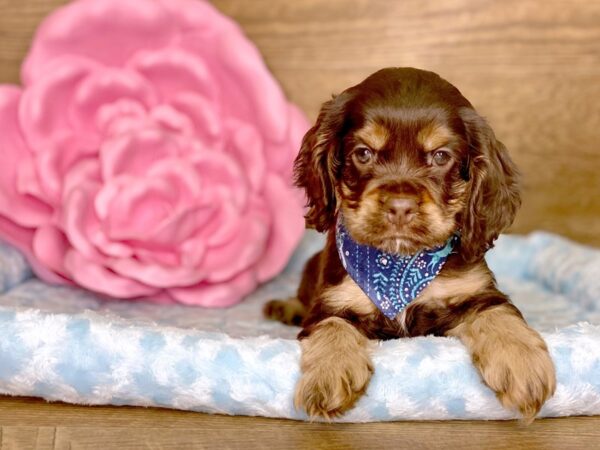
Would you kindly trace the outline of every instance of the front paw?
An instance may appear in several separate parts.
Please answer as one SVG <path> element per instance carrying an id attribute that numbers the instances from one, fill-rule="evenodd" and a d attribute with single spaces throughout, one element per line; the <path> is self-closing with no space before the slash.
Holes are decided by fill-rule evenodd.
<path id="1" fill-rule="evenodd" d="M 553 395 L 556 387 L 555 369 L 547 348 L 540 335 L 532 329 L 528 329 L 527 333 L 519 336 L 508 337 L 497 342 L 495 346 L 486 353 L 474 354 L 474 362 L 479 368 L 486 384 L 495 391 L 498 398 L 505 408 L 520 411 L 525 423 L 531 423 L 547 399 Z"/>
<path id="2" fill-rule="evenodd" d="M 302 376 L 296 388 L 294 403 L 297 409 L 304 409 L 311 418 L 324 418 L 328 420 L 341 415 L 353 407 L 357 400 L 364 394 L 373 373 L 373 367 L 369 356 L 368 339 L 363 336 L 353 327 L 341 319 L 333 318 L 325 321 L 308 337 L 302 341 Z"/>
<path id="3" fill-rule="evenodd" d="M 340 416 L 353 407 L 356 402 L 365 392 L 373 372 L 373 368 L 370 362 L 356 362 L 353 357 L 345 361 L 339 360 L 332 360 L 324 363 L 303 374 L 296 388 L 295 399 L 295 406 L 299 409 L 304 409 L 311 418 L 321 417 L 328 420 L 332 418 Z"/>

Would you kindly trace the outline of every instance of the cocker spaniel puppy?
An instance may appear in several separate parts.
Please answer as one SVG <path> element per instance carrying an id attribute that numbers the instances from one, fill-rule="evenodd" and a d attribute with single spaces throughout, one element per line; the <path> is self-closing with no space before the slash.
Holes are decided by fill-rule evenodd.
<path id="1" fill-rule="evenodd" d="M 507 296 L 500 291 L 483 257 L 499 234 L 511 225 L 520 203 L 516 169 L 502 143 L 498 141 L 489 125 L 455 87 L 432 72 L 408 68 L 388 68 L 377 72 L 324 104 L 315 125 L 306 133 L 295 166 L 296 184 L 305 190 L 308 201 L 307 226 L 328 233 L 327 246 L 308 261 L 296 299 L 273 300 L 264 307 L 266 316 L 292 324 L 301 324 L 301 377 L 296 390 L 295 403 L 312 417 L 332 418 L 349 410 L 366 390 L 373 371 L 370 353 L 371 340 L 430 335 L 459 337 L 469 350 L 484 382 L 495 391 L 503 406 L 519 411 L 529 423 L 555 390 L 555 370 L 543 338 L 529 326 Z"/>

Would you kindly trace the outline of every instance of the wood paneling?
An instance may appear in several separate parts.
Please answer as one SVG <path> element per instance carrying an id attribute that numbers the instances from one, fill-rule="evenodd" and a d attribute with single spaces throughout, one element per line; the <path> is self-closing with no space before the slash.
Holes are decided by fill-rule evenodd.
<path id="1" fill-rule="evenodd" d="M 262 51 L 268 64 L 291 98 L 314 119 L 321 103 L 334 93 L 360 81 L 371 72 L 385 66 L 413 66 L 435 71 L 455 84 L 490 121 L 500 139 L 505 143 L 524 174 L 524 203 L 514 228 L 518 232 L 545 229 L 600 246 L 600 2 L 585 0 L 452 0 L 448 1 L 422 0 L 389 1 L 385 0 L 318 0 L 288 1 L 254 0 L 251 7 L 241 0 L 214 0 L 219 8 L 239 21 L 248 35 Z"/>
<path id="2" fill-rule="evenodd" d="M 600 245 L 600 0 L 307 0 L 213 0 L 218 8 L 235 19 L 259 48 L 289 97 L 303 108 L 311 119 L 315 118 L 320 104 L 332 94 L 360 81 L 371 72 L 386 66 L 414 66 L 436 71 L 459 87 L 484 116 L 489 119 L 498 136 L 507 146 L 524 174 L 524 204 L 514 228 L 519 233 L 541 228 L 563 234 L 583 242 Z M 43 16 L 65 0 L 0 0 L 0 82 L 17 82 L 19 65 L 35 28 Z"/>

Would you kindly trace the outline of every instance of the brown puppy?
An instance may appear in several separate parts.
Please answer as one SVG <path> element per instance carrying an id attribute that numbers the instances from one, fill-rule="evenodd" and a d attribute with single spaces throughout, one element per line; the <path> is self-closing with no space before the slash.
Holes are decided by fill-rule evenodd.
<path id="1" fill-rule="evenodd" d="M 499 234 L 511 225 L 520 204 L 516 167 L 490 127 L 455 87 L 432 72 L 408 68 L 382 69 L 324 104 L 314 127 L 307 132 L 294 166 L 297 185 L 305 190 L 308 201 L 307 226 L 329 232 L 326 247 L 308 261 L 296 299 L 268 302 L 264 314 L 287 323 L 301 323 L 302 373 L 294 401 L 312 417 L 330 418 L 347 412 L 366 389 L 373 371 L 369 353 L 371 340 L 425 335 L 456 336 L 467 346 L 485 383 L 494 390 L 504 406 L 519 411 L 527 422 L 532 420 L 555 389 L 555 370 L 542 336 L 528 326 L 519 311 L 499 289 L 483 257 Z M 460 241 L 436 278 L 394 320 L 384 316 L 346 272 L 338 256 L 335 237 L 336 218 L 341 212 L 348 233 L 356 242 L 393 254 L 409 255 L 444 244 L 455 233 L 460 230 Z"/>

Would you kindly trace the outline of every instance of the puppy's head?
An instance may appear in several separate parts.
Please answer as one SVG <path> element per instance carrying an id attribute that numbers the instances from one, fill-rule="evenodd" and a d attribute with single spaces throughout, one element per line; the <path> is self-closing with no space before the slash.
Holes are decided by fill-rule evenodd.
<path id="1" fill-rule="evenodd" d="M 307 225 L 320 231 L 327 230 L 334 226 L 338 213 L 343 214 L 345 226 L 356 242 L 377 247 L 387 252 L 409 254 L 444 243 L 458 229 L 461 234 L 460 251 L 466 260 L 480 259 L 501 231 L 510 226 L 520 203 L 515 168 L 505 148 L 496 138 L 490 127 L 455 87 L 434 73 L 410 68 L 388 68 L 377 72 L 324 104 L 315 125 L 307 132 L 295 164 L 296 185 L 305 189 L 308 202 Z"/>

